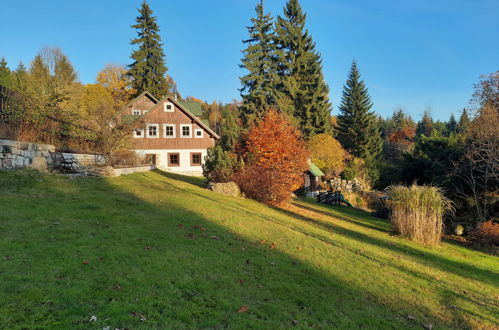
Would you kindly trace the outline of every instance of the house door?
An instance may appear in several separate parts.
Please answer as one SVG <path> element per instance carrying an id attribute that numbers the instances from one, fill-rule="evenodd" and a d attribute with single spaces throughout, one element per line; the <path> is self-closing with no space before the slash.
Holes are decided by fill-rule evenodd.
<path id="1" fill-rule="evenodd" d="M 157 155 L 155 154 L 146 154 L 146 163 L 152 165 L 157 165 Z"/>

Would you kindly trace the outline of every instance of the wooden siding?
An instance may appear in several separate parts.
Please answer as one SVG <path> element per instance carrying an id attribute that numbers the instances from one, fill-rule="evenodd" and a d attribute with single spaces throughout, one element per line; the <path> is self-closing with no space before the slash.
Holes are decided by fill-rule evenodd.
<path id="1" fill-rule="evenodd" d="M 146 150 L 167 149 L 171 150 L 192 149 L 206 149 L 215 145 L 215 138 L 206 130 L 198 124 L 179 108 L 176 105 L 173 112 L 164 112 L 164 99 L 150 109 L 147 114 L 143 116 L 144 126 L 144 138 L 133 138 L 132 132 L 131 134 L 134 150 Z M 147 138 L 146 124 L 159 124 L 159 137 L 155 138 Z M 175 138 L 165 138 L 164 131 L 164 124 L 175 124 Z M 192 126 L 190 139 L 181 137 L 181 124 L 191 124 Z M 203 138 L 195 138 L 195 129 L 203 129 Z M 136 108 L 129 108 L 130 114 L 133 109 L 141 110 L 137 104 Z"/>
<path id="2" fill-rule="evenodd" d="M 122 114 L 125 115 L 132 115 L 132 111 L 135 110 L 142 110 L 140 111 L 148 110 L 152 109 L 156 104 L 153 100 L 146 95 L 143 95 L 127 106 L 124 110 Z"/>

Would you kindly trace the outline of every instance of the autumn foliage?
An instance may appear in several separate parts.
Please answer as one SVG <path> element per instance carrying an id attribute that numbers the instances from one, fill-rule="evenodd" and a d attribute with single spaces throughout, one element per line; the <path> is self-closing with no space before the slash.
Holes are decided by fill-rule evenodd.
<path id="1" fill-rule="evenodd" d="M 299 131 L 284 117 L 271 109 L 262 120 L 250 128 L 244 139 L 239 151 L 245 161 L 245 167 L 234 176 L 236 181 L 247 196 L 261 202 L 273 205 L 278 205 L 286 202 L 290 199 L 291 193 L 303 184 L 304 177 L 303 173 L 307 170 L 309 154 L 304 141 L 300 137 Z"/>
<path id="2" fill-rule="evenodd" d="M 340 174 L 345 167 L 345 162 L 349 156 L 338 141 L 330 135 L 325 133 L 323 134 L 318 134 L 311 137 L 308 143 L 308 148 L 311 153 L 312 161 L 329 177 L 336 176 Z"/>

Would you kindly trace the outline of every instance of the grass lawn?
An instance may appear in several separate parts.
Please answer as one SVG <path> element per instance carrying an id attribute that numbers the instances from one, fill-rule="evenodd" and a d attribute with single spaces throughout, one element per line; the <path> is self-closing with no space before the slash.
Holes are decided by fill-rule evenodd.
<path id="1" fill-rule="evenodd" d="M 318 205 L 312 201 L 298 200 L 285 209 L 271 208 L 247 199 L 226 197 L 202 188 L 202 180 L 157 172 L 150 172 L 109 179 L 94 178 L 72 179 L 21 170 L 0 172 L 0 328 L 63 328 L 100 329 L 104 327 L 137 329 L 160 328 L 309 328 L 418 328 L 431 324 L 434 328 L 497 328 L 499 324 L 499 257 L 449 243 L 442 243 L 439 247 L 427 248 L 390 234 L 390 224 L 358 210 Z M 88 322 L 93 314 L 98 320 Z"/>

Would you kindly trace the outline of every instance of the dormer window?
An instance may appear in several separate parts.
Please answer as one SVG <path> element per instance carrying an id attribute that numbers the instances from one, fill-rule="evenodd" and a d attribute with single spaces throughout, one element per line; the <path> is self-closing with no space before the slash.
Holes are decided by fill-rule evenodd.
<path id="1" fill-rule="evenodd" d="M 142 129 L 136 129 L 132 132 L 134 132 L 134 138 L 143 138 L 144 136 L 144 130 Z"/>
<path id="2" fill-rule="evenodd" d="M 136 116 L 140 116 L 141 114 L 141 110 L 132 110 L 132 115 Z"/>
<path id="3" fill-rule="evenodd" d="M 170 102 L 165 102 L 164 105 L 164 111 L 167 112 L 174 112 L 174 104 Z"/>

